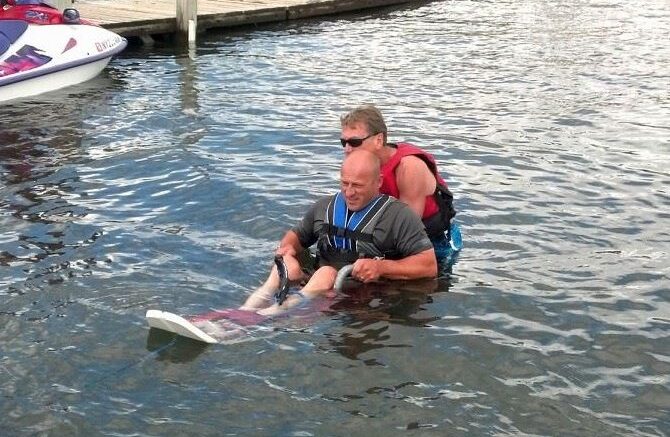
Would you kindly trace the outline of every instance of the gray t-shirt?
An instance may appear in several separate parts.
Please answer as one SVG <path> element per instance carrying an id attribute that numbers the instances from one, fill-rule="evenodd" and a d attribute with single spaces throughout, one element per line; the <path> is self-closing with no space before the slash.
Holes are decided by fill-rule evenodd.
<path id="1" fill-rule="evenodd" d="M 421 219 L 405 204 L 395 199 L 391 199 L 376 223 L 372 232 L 373 243 L 385 254 L 387 259 L 401 259 L 433 248 L 432 244 L 427 235 Z M 318 200 L 308 211 L 301 221 L 292 229 L 297 235 L 302 246 L 306 248 L 316 243 L 322 230 L 327 207 L 333 196 L 327 196 Z"/>

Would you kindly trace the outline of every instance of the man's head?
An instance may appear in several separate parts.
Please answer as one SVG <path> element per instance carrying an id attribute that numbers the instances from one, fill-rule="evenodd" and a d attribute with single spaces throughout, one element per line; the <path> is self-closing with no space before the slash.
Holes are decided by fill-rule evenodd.
<path id="1" fill-rule="evenodd" d="M 341 117 L 341 141 L 346 155 L 357 149 L 363 149 L 374 153 L 383 148 L 387 140 L 387 127 L 380 111 L 374 105 L 364 105 L 356 108 Z"/>
<path id="2" fill-rule="evenodd" d="M 359 148 L 346 156 L 342 164 L 340 180 L 341 180 L 341 191 L 344 196 L 346 204 L 349 210 L 358 211 L 364 208 L 374 197 L 378 195 L 382 182 L 382 178 L 380 172 L 380 164 L 379 160 L 373 153 Z"/>

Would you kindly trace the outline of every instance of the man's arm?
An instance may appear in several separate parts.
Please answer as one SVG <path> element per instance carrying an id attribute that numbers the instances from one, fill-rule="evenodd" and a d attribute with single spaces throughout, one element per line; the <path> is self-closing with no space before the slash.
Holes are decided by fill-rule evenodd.
<path id="1" fill-rule="evenodd" d="M 436 188 L 436 179 L 426 164 L 421 158 L 414 156 L 406 156 L 401 161 L 395 171 L 396 182 L 399 190 L 399 199 L 406 204 L 421 218 L 425 208 L 425 200 L 426 196 L 433 194 Z"/>
<path id="2" fill-rule="evenodd" d="M 381 277 L 396 280 L 406 280 L 428 278 L 435 278 L 437 275 L 437 262 L 434 250 L 431 248 L 413 255 L 408 256 L 399 260 L 379 259 L 360 259 L 355 262 L 351 275 L 355 278 L 363 282 L 370 282 L 378 280 Z"/>
<path id="3" fill-rule="evenodd" d="M 296 257 L 299 252 L 303 250 L 296 231 L 290 230 L 286 232 L 274 254 L 282 256 L 288 270 L 288 275 L 291 280 L 300 279 L 302 272 L 299 262 Z M 276 266 L 273 266 L 269 275 L 263 285 L 253 292 L 246 300 L 240 309 L 253 311 L 265 307 L 269 305 L 272 299 L 272 295 L 279 286 L 280 282 Z"/>
<path id="4" fill-rule="evenodd" d="M 304 249 L 302 245 L 296 232 L 290 229 L 284 236 L 280 242 L 278 247 L 275 253 L 276 255 L 296 257 L 298 253 L 299 253 Z"/>
<path id="5" fill-rule="evenodd" d="M 380 263 L 381 277 L 392 279 L 410 279 L 433 278 L 437 276 L 438 269 L 435 251 L 431 248 L 417 254 L 409 256 L 400 260 L 378 260 Z"/>

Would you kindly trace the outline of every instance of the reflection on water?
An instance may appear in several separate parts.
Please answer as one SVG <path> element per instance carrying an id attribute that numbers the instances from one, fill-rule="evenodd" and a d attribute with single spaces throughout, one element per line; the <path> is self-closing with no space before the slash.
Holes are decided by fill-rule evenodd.
<path id="1" fill-rule="evenodd" d="M 563 3 L 442 1 L 280 25 L 208 33 L 191 52 L 162 46 L 129 49 L 99 77 L 85 84 L 0 108 L 0 344 L 1 423 L 5 434 L 69 435 L 124 434 L 179 435 L 347 435 L 404 433 L 578 435 L 666 435 L 669 428 L 670 322 L 668 254 L 669 120 L 670 11 L 666 1 L 597 3 L 573 0 Z M 292 317 L 267 322 L 231 344 L 206 346 L 147 328 L 143 318 L 147 307 L 191 314 L 238 305 L 264 279 L 276 241 L 317 197 L 335 190 L 342 151 L 337 143 L 340 114 L 362 102 L 376 102 L 387 116 L 391 140 L 412 140 L 435 154 L 455 196 L 466 247 L 451 274 L 436 281 L 350 286 L 339 299 L 310 302 Z"/>

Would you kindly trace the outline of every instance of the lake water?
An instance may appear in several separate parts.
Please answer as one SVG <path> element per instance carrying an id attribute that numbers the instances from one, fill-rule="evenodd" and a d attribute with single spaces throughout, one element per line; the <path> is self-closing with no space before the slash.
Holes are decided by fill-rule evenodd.
<path id="1" fill-rule="evenodd" d="M 0 424 L 3 435 L 108 436 L 231 435 L 299 436 L 481 435 L 670 436 L 670 5 L 666 0 L 530 1 L 441 1 L 204 35 L 191 53 L 170 46 L 130 47 L 93 82 L 0 108 Z M 276 242 L 316 198 L 338 188 L 339 115 L 364 101 L 377 104 L 386 116 L 392 140 L 410 140 L 434 153 L 455 195 L 466 246 L 452 272 L 436 281 L 388 284 L 349 290 L 350 296 L 335 303 L 318 302 L 308 315 L 276 321 L 231 344 L 208 346 L 148 330 L 143 316 L 148 307 L 189 314 L 239 305 L 266 274 Z"/>

